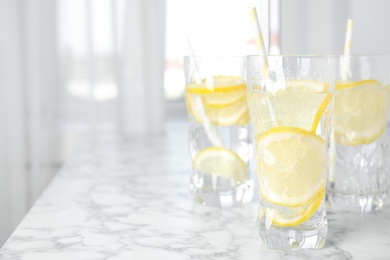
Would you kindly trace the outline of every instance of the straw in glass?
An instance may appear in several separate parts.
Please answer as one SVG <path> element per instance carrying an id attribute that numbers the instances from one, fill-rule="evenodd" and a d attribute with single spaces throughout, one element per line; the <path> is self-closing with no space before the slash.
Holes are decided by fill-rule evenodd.
<path id="1" fill-rule="evenodd" d="M 266 54 L 266 52 L 263 39 L 261 30 L 258 18 L 256 7 L 251 7 L 249 11 L 250 20 L 252 25 L 252 28 L 254 33 L 256 45 L 259 55 L 261 55 L 265 56 Z"/>
<path id="2" fill-rule="evenodd" d="M 264 56 L 264 63 L 262 66 L 263 75 L 265 75 L 267 79 L 268 77 L 268 62 L 266 56 L 267 54 L 265 48 L 262 34 L 258 18 L 256 7 L 251 7 L 249 10 L 249 14 L 252 27 L 255 39 L 257 50 L 259 54 L 260 55 Z"/>
<path id="3" fill-rule="evenodd" d="M 347 80 L 349 71 L 349 64 L 350 66 L 349 58 L 351 50 L 352 37 L 353 25 L 353 19 L 348 19 L 347 24 L 346 34 L 345 39 L 344 52 L 345 60 L 342 73 L 342 78 L 344 81 Z"/>

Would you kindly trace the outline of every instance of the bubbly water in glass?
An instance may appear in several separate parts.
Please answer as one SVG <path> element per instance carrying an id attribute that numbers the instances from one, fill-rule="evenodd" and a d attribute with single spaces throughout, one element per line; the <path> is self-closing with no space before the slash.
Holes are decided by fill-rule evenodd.
<path id="1" fill-rule="evenodd" d="M 331 159 L 327 190 L 327 205 L 332 209 L 338 211 L 346 211 L 369 212 L 381 209 L 387 196 L 388 188 L 388 171 L 387 167 L 389 159 L 389 133 L 386 122 L 389 116 L 390 96 L 390 72 L 390 55 L 357 56 L 340 56 L 336 65 L 340 79 L 344 62 L 348 60 L 349 68 L 349 74 L 347 80 L 339 80 L 336 86 L 335 107 L 332 122 L 333 129 L 330 153 Z"/>
<path id="2" fill-rule="evenodd" d="M 190 185 L 190 190 L 194 200 L 202 204 L 211 205 L 221 207 L 227 207 L 250 202 L 253 197 L 253 182 L 251 176 L 251 162 L 253 153 L 251 128 L 249 126 L 249 115 L 246 98 L 247 94 L 245 80 L 245 57 L 230 57 L 224 56 L 216 57 L 210 56 L 204 57 L 188 56 L 184 58 L 186 82 L 186 89 L 185 96 L 189 121 L 189 148 L 193 166 Z"/>
<path id="3" fill-rule="evenodd" d="M 353 146 L 346 146 L 338 145 L 334 141 L 331 155 L 335 161 L 330 170 L 327 194 L 327 200 L 332 209 L 343 211 L 354 211 L 369 212 L 379 210 L 382 206 L 387 196 L 388 188 L 387 172 L 385 170 L 386 159 L 388 159 L 389 141 L 389 136 L 387 128 L 380 138 L 369 144 L 365 144 Z"/>
<path id="4" fill-rule="evenodd" d="M 325 205 L 322 201 L 321 205 L 308 220 L 296 227 L 277 227 L 271 224 L 269 220 L 268 221 L 265 213 L 258 219 L 259 231 L 264 244 L 268 247 L 274 249 L 309 249 L 322 248 L 324 245 L 326 240 L 328 228 L 328 223 L 326 215 Z M 261 199 L 259 212 L 264 211 L 271 208 L 275 208 L 278 209 L 278 207 L 274 205 L 268 205 L 264 199 Z M 284 207 L 279 207 L 280 210 L 289 211 Z M 295 208 L 297 210 L 303 209 L 303 206 Z M 268 212 L 269 215 L 273 213 Z"/>
<path id="5" fill-rule="evenodd" d="M 247 70 L 248 103 L 250 114 L 250 119 L 254 129 L 256 149 L 257 178 L 259 185 L 260 200 L 258 215 L 258 223 L 260 238 L 267 247 L 273 249 L 291 250 L 300 249 L 318 249 L 323 247 L 326 241 L 328 226 L 325 205 L 325 193 L 327 181 L 330 120 L 332 112 L 335 81 L 334 57 L 330 56 L 253 56 L 247 57 Z"/>
<path id="6" fill-rule="evenodd" d="M 292 207 L 282 206 L 269 202 L 260 194 L 260 200 L 258 221 L 260 236 L 267 247 L 275 249 L 305 249 L 322 248 L 326 240 L 328 225 L 325 208 L 325 197 L 320 198 L 321 201 Z M 255 128 L 254 132 L 261 132 L 261 129 L 270 129 L 278 125 L 277 115 L 272 113 L 277 111 L 272 97 L 265 92 L 259 93 L 254 92 L 248 96 L 248 102 L 251 115 L 257 115 L 256 111 L 263 111 L 262 117 L 258 120 L 252 120 Z M 272 220 L 276 211 L 280 214 L 291 215 L 297 214 L 297 212 L 306 212 L 313 204 L 317 204 L 318 208 L 305 221 L 298 225 L 285 226 L 287 227 L 273 225 Z M 319 100 L 323 100 L 327 93 L 290 93 L 288 99 L 295 100 L 305 100 L 307 108 L 309 103 L 315 103 Z M 330 126 L 329 117 L 331 108 L 330 104 L 324 111 L 317 128 L 316 134 L 326 140 Z M 293 113 L 296 117 L 301 119 L 300 123 L 304 122 L 304 118 L 308 114 L 297 114 Z M 326 175 L 319 181 L 326 182 Z M 268 110 L 269 115 L 263 113 Z M 264 173 L 258 172 L 259 176 Z M 263 104 L 267 104 L 265 108 Z"/>

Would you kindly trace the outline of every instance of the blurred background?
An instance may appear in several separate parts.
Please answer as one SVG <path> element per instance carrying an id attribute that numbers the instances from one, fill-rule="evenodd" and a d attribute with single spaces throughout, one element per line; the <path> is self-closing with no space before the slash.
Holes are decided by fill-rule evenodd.
<path id="1" fill-rule="evenodd" d="M 390 53 L 390 1 L 384 0 L 322 1 L 300 0 L 58 0 L 0 0 L 0 245 L 3 244 L 54 175 L 86 136 L 102 133 L 118 133 L 129 137 L 145 135 L 164 135 L 165 123 L 175 121 L 187 121 L 183 95 L 184 91 L 183 56 L 192 54 L 201 55 L 244 55 L 257 54 L 248 15 L 248 7 L 256 5 L 267 49 L 270 53 L 339 54 L 343 52 L 346 22 L 349 17 L 355 20 L 352 47 L 352 54 L 369 54 Z"/>

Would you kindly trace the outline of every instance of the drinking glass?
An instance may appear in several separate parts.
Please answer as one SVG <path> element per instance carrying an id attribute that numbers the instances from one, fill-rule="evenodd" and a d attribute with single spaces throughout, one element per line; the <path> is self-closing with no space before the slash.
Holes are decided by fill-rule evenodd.
<path id="1" fill-rule="evenodd" d="M 258 221 L 260 236 L 266 247 L 274 249 L 318 249 L 324 245 L 327 234 L 327 220 L 324 204 L 327 176 L 328 145 L 335 79 L 334 65 L 335 57 L 331 56 L 248 56 L 247 61 L 247 82 L 250 117 L 253 126 L 256 150 L 257 176 L 260 194 L 260 203 L 258 215 Z"/>
<path id="2" fill-rule="evenodd" d="M 245 57 L 204 57 L 186 56 L 184 60 L 184 64 L 186 84 L 185 96 L 189 121 L 189 146 L 193 167 L 190 184 L 191 193 L 195 201 L 203 204 L 221 207 L 227 207 L 251 202 L 253 194 L 253 182 L 250 176 L 250 162 L 253 150 L 249 122 L 249 115 L 247 101 L 246 85 L 244 79 L 244 73 Z"/>
<path id="3" fill-rule="evenodd" d="M 332 118 L 332 130 L 331 167 L 327 192 L 327 202 L 332 210 L 369 212 L 378 210 L 382 207 L 387 195 L 388 188 L 387 175 L 385 167 L 389 146 L 389 136 L 387 132 L 387 120 L 389 107 L 390 61 L 390 55 L 374 55 L 370 56 L 342 56 L 338 58 L 337 73 L 338 80 L 336 86 L 334 112 Z"/>

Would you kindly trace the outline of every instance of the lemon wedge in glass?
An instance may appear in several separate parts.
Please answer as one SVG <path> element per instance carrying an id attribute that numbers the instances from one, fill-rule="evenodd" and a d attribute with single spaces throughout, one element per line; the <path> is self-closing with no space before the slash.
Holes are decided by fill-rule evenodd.
<path id="1" fill-rule="evenodd" d="M 320 207 L 324 197 L 325 190 L 321 190 L 319 193 L 314 196 L 312 200 L 304 205 L 296 207 L 274 207 L 276 206 L 268 207 L 263 206 L 259 207 L 259 219 L 266 217 L 266 223 L 272 224 L 276 226 L 286 227 L 287 226 L 296 226 L 302 224 L 312 216 L 316 210 Z"/>
<path id="2" fill-rule="evenodd" d="M 336 142 L 341 145 L 347 146 L 351 146 L 371 143 L 380 137 L 384 131 L 387 121 L 387 115 L 389 107 L 389 89 L 375 80 L 363 80 L 354 82 L 339 82 L 336 86 L 335 100 L 332 123 L 334 129 Z"/>
<path id="3" fill-rule="evenodd" d="M 262 197 L 274 205 L 281 206 L 296 207 L 306 205 L 317 198 L 325 188 L 326 178 L 326 161 L 327 145 L 325 140 L 313 133 L 300 128 L 284 126 L 272 128 L 257 137 L 256 147 L 257 151 L 257 167 L 258 179 Z"/>
<path id="4" fill-rule="evenodd" d="M 242 79 L 242 78 L 234 76 L 213 76 L 202 80 L 198 83 L 187 84 L 185 97 L 188 111 L 191 116 L 199 123 L 203 123 L 202 113 L 199 111 L 203 110 L 212 124 L 219 126 L 228 126 L 236 124 L 243 125 L 247 124 L 249 120 L 249 115 L 246 96 L 246 85 Z M 197 97 L 201 97 L 201 103 L 195 101 Z M 199 107 L 200 104 L 203 107 Z"/>
<path id="5" fill-rule="evenodd" d="M 194 170 L 203 173 L 217 175 L 225 178 L 229 180 L 234 180 L 240 183 L 246 181 L 246 165 L 242 159 L 238 155 L 232 151 L 228 149 L 220 147 L 210 147 L 204 149 L 197 153 L 194 159 L 193 164 Z"/>
<path id="6" fill-rule="evenodd" d="M 251 108 L 250 110 L 252 121 L 256 134 L 261 133 L 274 126 L 292 126 L 301 128 L 311 132 L 315 132 L 322 117 L 331 103 L 333 95 L 330 93 L 323 92 L 319 93 L 293 93 L 284 91 L 280 91 L 275 93 L 269 92 L 253 92 L 248 95 L 248 104 Z"/>

